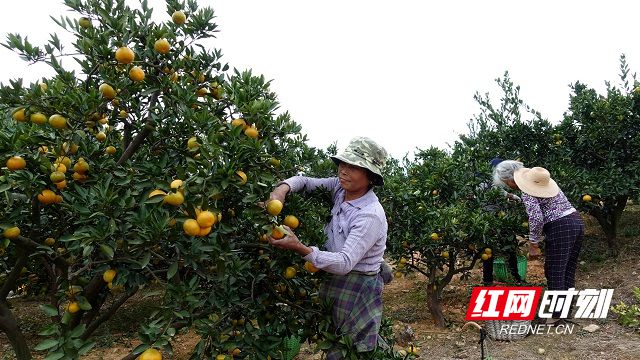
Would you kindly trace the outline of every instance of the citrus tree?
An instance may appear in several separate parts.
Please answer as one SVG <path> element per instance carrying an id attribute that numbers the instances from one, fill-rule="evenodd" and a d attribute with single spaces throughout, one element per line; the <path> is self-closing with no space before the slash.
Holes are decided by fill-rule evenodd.
<path id="1" fill-rule="evenodd" d="M 631 76 L 624 54 L 620 60 L 620 86 L 616 87 L 607 82 L 606 95 L 598 94 L 596 90 L 580 82 L 573 83 L 569 109 L 562 123 L 558 125 L 555 135 L 562 150 L 562 162 L 553 167 L 560 178 L 563 189 L 578 208 L 594 217 L 602 227 L 610 252 L 614 255 L 618 254 L 617 229 L 618 221 L 629 199 L 637 198 L 640 186 L 640 155 L 634 150 L 640 143 L 640 88 L 634 76 Z"/>
<path id="2" fill-rule="evenodd" d="M 388 215 L 389 227 L 388 252 L 396 264 L 396 277 L 407 271 L 418 271 L 428 278 L 426 289 L 429 310 L 435 323 L 443 328 L 446 324 L 440 300 L 444 289 L 457 275 L 466 278 L 477 263 L 507 251 L 513 251 L 516 245 L 514 235 L 523 233 L 523 214 L 519 206 L 508 202 L 496 189 L 486 189 L 481 185 L 490 178 L 488 162 L 471 167 L 472 153 L 466 148 L 457 149 L 451 154 L 439 149 L 433 148 L 416 153 L 414 161 L 405 160 L 402 165 L 398 162 L 393 162 L 388 166 L 382 201 Z M 494 205 L 488 210 L 488 204 Z"/>
<path id="3" fill-rule="evenodd" d="M 2 233 L 0 308 L 0 329 L 7 334 L 18 359 L 30 359 L 32 350 L 47 352 L 47 359 L 75 359 L 93 348 L 92 334 L 135 294 L 157 298 L 157 309 L 140 324 L 140 344 L 125 358 L 158 359 L 161 351 L 171 353 L 172 340 L 181 329 L 191 328 L 201 337 L 193 352 L 193 358 L 283 358 L 283 340 L 294 337 L 323 340 L 322 329 L 329 329 L 326 311 L 315 296 L 322 273 L 313 273 L 298 256 L 274 250 L 266 243 L 266 234 L 279 235 L 278 224 L 299 225 L 296 231 L 309 244 L 322 245 L 321 223 L 328 208 L 322 199 L 294 200 L 283 209 L 267 211 L 260 205 L 277 181 L 316 165 L 325 153 L 307 146 L 298 126 L 286 113 L 275 115 L 278 103 L 265 78 L 246 71 L 231 70 L 220 61 L 221 50 L 207 48 L 202 41 L 213 37 L 217 30 L 212 9 L 198 7 L 195 1 L 167 1 L 167 15 L 161 23 L 151 22 L 152 11 L 143 0 L 138 8 L 131 8 L 122 0 L 64 0 L 76 16 L 57 19 L 56 23 L 74 39 L 70 49 L 53 33 L 47 45 L 36 46 L 17 34 L 10 34 L 5 45 L 29 62 L 46 62 L 56 74 L 36 84 L 24 84 L 20 78 L 0 87 L 0 107 L 5 113 L 0 130 L 0 214 Z M 41 331 L 43 341 L 30 350 L 7 301 L 9 292 L 47 294 L 41 308 L 51 321 Z M 76 61 L 80 69 L 70 70 L 61 65 L 63 61 Z"/>

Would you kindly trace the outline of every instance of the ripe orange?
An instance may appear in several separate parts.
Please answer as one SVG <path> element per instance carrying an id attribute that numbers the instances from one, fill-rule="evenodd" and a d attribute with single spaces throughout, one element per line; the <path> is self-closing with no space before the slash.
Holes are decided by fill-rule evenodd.
<path id="1" fill-rule="evenodd" d="M 135 53 L 130 48 L 126 47 L 121 47 L 116 50 L 115 55 L 116 60 L 121 64 L 129 64 L 133 62 L 135 58 Z"/>
<path id="2" fill-rule="evenodd" d="M 198 236 L 202 237 L 208 235 L 211 231 L 212 227 L 201 227 L 199 231 Z"/>
<path id="3" fill-rule="evenodd" d="M 110 283 L 113 281 L 117 274 L 116 270 L 112 269 L 107 269 L 103 274 L 103 279 L 106 283 Z"/>
<path id="4" fill-rule="evenodd" d="M 492 255 L 492 250 L 490 248 L 486 248 L 484 251 L 484 253 L 488 255 Z"/>
<path id="5" fill-rule="evenodd" d="M 75 171 L 72 175 L 72 178 L 77 181 L 82 182 L 87 179 L 87 176 L 83 174 L 76 172 Z"/>
<path id="6" fill-rule="evenodd" d="M 71 161 L 68 157 L 64 156 L 61 156 L 56 159 L 55 163 L 61 163 L 65 165 L 67 169 L 70 169 L 71 167 Z"/>
<path id="7" fill-rule="evenodd" d="M 59 114 L 53 114 L 49 119 L 49 124 L 54 128 L 58 129 L 62 129 L 67 127 L 67 122 L 66 118 L 65 118 Z"/>
<path id="8" fill-rule="evenodd" d="M 582 198 L 583 201 L 586 202 L 590 202 L 592 201 L 592 197 L 588 194 L 585 194 Z"/>
<path id="9" fill-rule="evenodd" d="M 259 134 L 259 133 L 256 127 L 255 126 L 251 126 L 251 127 L 246 128 L 244 132 L 246 136 L 253 138 L 258 138 Z"/>
<path id="10" fill-rule="evenodd" d="M 53 168 L 55 172 L 56 171 L 64 173 L 68 170 L 67 169 L 65 165 L 61 163 L 57 163 L 59 164 L 54 164 Z"/>
<path id="11" fill-rule="evenodd" d="M 191 236 L 195 236 L 199 235 L 200 231 L 200 227 L 196 219 L 187 219 L 183 224 L 183 229 L 186 234 Z"/>
<path id="12" fill-rule="evenodd" d="M 486 261 L 492 256 L 485 253 L 484 252 L 481 256 L 481 259 L 484 261 Z"/>
<path id="13" fill-rule="evenodd" d="M 180 10 L 176 11 L 172 14 L 172 19 L 175 24 L 179 25 L 183 25 L 186 21 L 186 16 L 184 12 Z"/>
<path id="14" fill-rule="evenodd" d="M 132 81 L 139 82 L 144 80 L 145 78 L 145 73 L 143 69 L 137 66 L 133 66 L 135 67 L 132 67 L 129 73 L 129 76 Z"/>
<path id="15" fill-rule="evenodd" d="M 89 171 L 90 168 L 89 165 L 84 159 L 80 158 L 73 167 L 74 171 L 80 174 L 84 174 Z"/>
<path id="16" fill-rule="evenodd" d="M 9 158 L 6 163 L 7 168 L 12 171 L 24 169 L 26 166 L 26 162 L 22 157 L 18 156 L 14 156 L 10 158 Z"/>
<path id="17" fill-rule="evenodd" d="M 271 234 L 271 237 L 277 240 L 280 239 L 281 239 L 285 236 L 285 232 L 283 228 L 280 226 L 276 226 L 278 227 L 273 227 Z"/>
<path id="18" fill-rule="evenodd" d="M 177 206 L 181 205 L 184 201 L 185 200 L 183 194 L 180 192 L 176 192 L 174 193 L 170 193 L 165 196 L 163 202 L 170 205 Z"/>
<path id="19" fill-rule="evenodd" d="M 146 350 L 139 356 L 138 360 L 162 360 L 162 354 L 157 350 L 153 348 L 150 348 Z"/>
<path id="20" fill-rule="evenodd" d="M 237 119 L 232 120 L 231 125 L 234 127 L 242 126 L 243 128 L 247 125 L 246 124 L 245 120 L 241 118 L 237 118 Z"/>
<path id="21" fill-rule="evenodd" d="M 112 86 L 108 84 L 104 83 L 103 84 L 99 86 L 99 91 L 105 99 L 111 100 L 115 98 L 116 96 L 116 92 Z"/>
<path id="22" fill-rule="evenodd" d="M 165 192 L 159 189 L 155 189 L 157 190 L 153 190 L 148 196 L 150 198 L 154 196 L 159 195 L 165 196 L 166 194 Z"/>
<path id="23" fill-rule="evenodd" d="M 177 189 L 183 186 L 183 180 L 178 179 L 171 181 L 170 188 L 173 189 Z"/>
<path id="24" fill-rule="evenodd" d="M 46 115 L 42 114 L 44 113 L 37 112 L 30 115 L 30 121 L 33 123 L 40 125 L 44 124 L 47 120 Z"/>
<path id="25" fill-rule="evenodd" d="M 271 200 L 267 203 L 266 208 L 267 212 L 272 216 L 277 216 L 281 211 L 283 207 L 283 205 L 281 201 L 276 199 L 272 200 Z"/>
<path id="26" fill-rule="evenodd" d="M 235 173 L 240 177 L 241 181 L 240 179 L 241 186 L 242 185 L 246 184 L 248 179 L 246 174 L 243 171 L 239 170 Z"/>
<path id="27" fill-rule="evenodd" d="M 299 221 L 296 216 L 291 215 L 287 215 L 282 223 L 292 229 L 296 229 L 299 225 Z"/>
<path id="28" fill-rule="evenodd" d="M 170 44 L 167 39 L 163 38 L 158 40 L 154 43 L 154 50 L 159 53 L 162 54 L 166 54 L 169 52 L 170 48 Z"/>
<path id="29" fill-rule="evenodd" d="M 442 252 L 441 252 L 440 256 L 441 256 L 446 259 L 447 258 L 449 258 L 449 253 L 448 251 L 444 251 Z"/>
<path id="30" fill-rule="evenodd" d="M 431 237 L 432 241 L 433 239 L 434 241 L 439 239 L 439 237 L 438 233 L 434 233 L 436 232 L 432 233 L 430 237 Z"/>
<path id="31" fill-rule="evenodd" d="M 99 142 L 103 142 L 105 141 L 107 136 L 106 135 L 104 132 L 101 131 L 96 134 L 96 138 Z"/>
<path id="32" fill-rule="evenodd" d="M 67 182 L 68 181 L 64 180 L 63 181 L 56 183 L 56 188 L 59 190 L 61 190 L 67 187 Z"/>
<path id="33" fill-rule="evenodd" d="M 205 228 L 209 228 L 217 223 L 217 216 L 210 211 L 204 211 L 197 215 L 197 221 L 200 227 Z"/>
<path id="34" fill-rule="evenodd" d="M 293 267 L 290 266 L 285 269 L 284 276 L 287 279 L 291 279 L 295 277 L 297 273 L 296 269 Z"/>
<path id="35" fill-rule="evenodd" d="M 74 301 L 75 302 L 70 302 L 67 307 L 67 311 L 72 314 L 77 313 L 80 309 L 79 305 L 78 303 Z"/>
<path id="36" fill-rule="evenodd" d="M 44 189 L 37 197 L 40 202 L 45 205 L 54 203 L 56 200 L 56 195 L 53 191 L 48 189 Z"/>
<path id="37" fill-rule="evenodd" d="M 311 273 L 315 273 L 316 272 L 320 270 L 314 266 L 311 262 L 307 261 L 306 261 L 304 265 L 304 268 Z"/>
<path id="38" fill-rule="evenodd" d="M 11 228 L 6 228 L 3 232 L 4 237 L 9 239 L 13 239 L 17 238 L 20 234 L 20 229 L 17 227 L 9 227 Z"/>
<path id="39" fill-rule="evenodd" d="M 110 155 L 115 154 L 117 150 L 116 149 L 114 146 L 108 146 L 105 150 L 106 153 Z"/>
<path id="40" fill-rule="evenodd" d="M 25 119 L 25 112 L 24 108 L 18 108 L 12 115 L 13 119 L 19 122 L 23 122 Z"/>
<path id="41" fill-rule="evenodd" d="M 49 246 L 53 246 L 55 243 L 55 239 L 50 237 L 46 239 L 45 238 L 44 244 L 45 242 L 45 245 Z"/>

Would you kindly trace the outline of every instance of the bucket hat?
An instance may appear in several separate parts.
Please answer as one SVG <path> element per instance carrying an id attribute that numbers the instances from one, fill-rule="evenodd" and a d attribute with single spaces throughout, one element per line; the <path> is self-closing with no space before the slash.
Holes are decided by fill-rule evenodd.
<path id="1" fill-rule="evenodd" d="M 348 164 L 357 166 L 370 170 L 374 175 L 373 184 L 379 186 L 383 185 L 382 169 L 384 168 L 388 154 L 385 149 L 372 140 L 366 137 L 354 137 L 349 143 L 342 153 L 330 157 L 337 164 L 344 162 Z"/>

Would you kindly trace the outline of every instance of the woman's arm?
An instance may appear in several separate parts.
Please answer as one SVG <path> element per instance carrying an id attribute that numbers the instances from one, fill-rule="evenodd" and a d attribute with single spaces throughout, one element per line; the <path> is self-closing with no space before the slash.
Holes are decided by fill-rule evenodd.
<path id="1" fill-rule="evenodd" d="M 343 275 L 349 273 L 362 259 L 365 255 L 375 244 L 379 238 L 383 225 L 379 217 L 374 214 L 370 213 L 359 216 L 354 220 L 344 245 L 338 252 L 322 251 L 315 247 L 310 247 L 313 251 L 304 258 L 318 268 L 334 274 Z"/>
<path id="2" fill-rule="evenodd" d="M 540 206 L 538 199 L 523 192 L 522 200 L 529 218 L 529 228 L 530 230 L 529 241 L 534 243 L 538 243 L 542 240 L 542 236 L 544 223 L 544 217 L 542 212 Z"/>

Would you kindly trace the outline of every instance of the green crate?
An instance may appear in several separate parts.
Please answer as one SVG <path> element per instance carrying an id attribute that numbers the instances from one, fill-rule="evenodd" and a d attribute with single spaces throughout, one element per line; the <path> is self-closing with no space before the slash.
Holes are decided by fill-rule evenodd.
<path id="1" fill-rule="evenodd" d="M 296 336 L 291 336 L 284 339 L 282 344 L 283 346 L 283 360 L 293 360 L 299 353 L 301 345 L 300 341 L 300 337 Z"/>
<path id="2" fill-rule="evenodd" d="M 500 257 L 495 259 L 493 267 L 494 271 L 494 275 L 497 281 L 506 282 L 509 280 L 513 280 L 504 258 Z M 527 268 L 527 258 L 524 256 L 517 256 L 517 263 L 518 273 L 524 282 L 526 278 Z"/>

